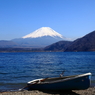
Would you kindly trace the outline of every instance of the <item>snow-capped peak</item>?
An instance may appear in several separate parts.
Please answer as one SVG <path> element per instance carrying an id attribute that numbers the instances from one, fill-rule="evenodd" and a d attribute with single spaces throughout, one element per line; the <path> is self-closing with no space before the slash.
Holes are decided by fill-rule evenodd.
<path id="1" fill-rule="evenodd" d="M 55 36 L 62 38 L 63 38 L 63 36 L 55 31 L 49 27 L 43 27 L 41 28 L 40 28 L 33 32 L 27 35 L 22 37 L 23 38 L 34 38 L 46 36 L 57 37 Z"/>

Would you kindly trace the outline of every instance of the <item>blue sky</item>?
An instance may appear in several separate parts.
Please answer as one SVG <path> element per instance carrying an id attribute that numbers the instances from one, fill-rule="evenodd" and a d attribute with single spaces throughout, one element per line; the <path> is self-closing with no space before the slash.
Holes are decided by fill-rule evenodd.
<path id="1" fill-rule="evenodd" d="M 56 31 L 57 32 L 68 38 L 74 38 L 81 37 L 95 30 L 95 0 L 0 0 L 0 40 L 10 40 L 15 38 L 19 38 L 28 34 L 34 31 L 39 28 L 44 27 L 50 27 Z"/>

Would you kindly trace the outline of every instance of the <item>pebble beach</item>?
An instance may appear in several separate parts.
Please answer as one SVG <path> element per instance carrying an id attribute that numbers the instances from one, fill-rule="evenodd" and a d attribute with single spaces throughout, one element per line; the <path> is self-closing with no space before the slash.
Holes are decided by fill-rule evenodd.
<path id="1" fill-rule="evenodd" d="M 40 91 L 36 90 L 30 91 L 24 90 L 26 91 L 12 91 L 4 92 L 0 92 L 0 95 L 95 95 L 95 87 L 90 87 L 92 88 L 89 88 L 85 90 L 79 90 L 65 91 Z"/>

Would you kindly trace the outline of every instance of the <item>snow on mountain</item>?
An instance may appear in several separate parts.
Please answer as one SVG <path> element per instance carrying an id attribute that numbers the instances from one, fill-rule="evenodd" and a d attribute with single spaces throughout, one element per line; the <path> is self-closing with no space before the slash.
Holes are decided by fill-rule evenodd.
<path id="1" fill-rule="evenodd" d="M 36 38 L 45 36 L 58 37 L 63 39 L 64 37 L 60 34 L 55 31 L 49 27 L 44 27 L 40 28 L 33 32 L 27 35 L 22 37 L 23 38 Z"/>
<path id="2" fill-rule="evenodd" d="M 67 40 L 68 39 L 64 37 L 60 34 L 55 31 L 49 27 L 44 27 L 40 28 L 33 32 L 25 36 L 22 36 L 24 37 L 17 39 L 19 38 L 11 40 L 19 44 L 23 47 L 31 47 L 35 48 L 36 46 L 36 48 L 40 47 L 44 47 L 59 41 L 63 40 Z"/>

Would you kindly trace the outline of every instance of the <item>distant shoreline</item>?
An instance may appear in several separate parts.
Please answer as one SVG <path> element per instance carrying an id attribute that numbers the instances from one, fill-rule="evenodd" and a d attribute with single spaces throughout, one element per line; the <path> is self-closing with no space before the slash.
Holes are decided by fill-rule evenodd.
<path id="1" fill-rule="evenodd" d="M 95 51 L 66 51 L 58 50 L 60 51 L 57 50 L 53 51 L 55 50 L 48 51 L 50 50 L 45 50 L 42 48 L 0 48 L 0 53 L 15 52 L 95 52 Z"/>

